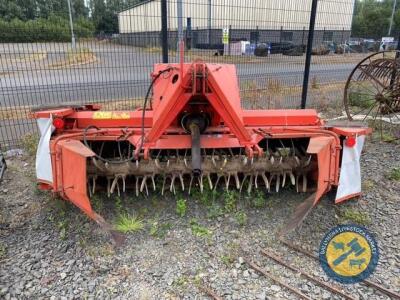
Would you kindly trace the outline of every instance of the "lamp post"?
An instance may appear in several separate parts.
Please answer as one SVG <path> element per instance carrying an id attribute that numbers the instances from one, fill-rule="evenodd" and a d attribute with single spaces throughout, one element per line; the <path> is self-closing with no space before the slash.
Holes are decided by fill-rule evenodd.
<path id="1" fill-rule="evenodd" d="M 71 0 L 67 0 L 69 13 L 69 19 L 71 35 L 71 40 L 72 48 L 75 49 L 75 38 L 73 26 L 72 14 L 71 5 Z"/>

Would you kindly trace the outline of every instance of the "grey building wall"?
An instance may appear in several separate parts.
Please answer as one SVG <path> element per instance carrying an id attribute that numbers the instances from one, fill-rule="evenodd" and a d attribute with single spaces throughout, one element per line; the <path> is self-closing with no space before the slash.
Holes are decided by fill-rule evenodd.
<path id="1" fill-rule="evenodd" d="M 279 42 L 290 41 L 297 45 L 307 44 L 308 30 L 265 30 L 231 29 L 231 42 L 242 40 L 254 42 L 255 37 L 258 36 L 257 42 L 261 43 L 270 42 Z M 192 48 L 199 48 L 208 47 L 214 49 L 222 46 L 222 29 L 192 29 L 190 42 Z M 129 45 L 140 47 L 161 47 L 161 34 L 158 30 L 154 32 L 145 32 L 123 33 L 119 35 L 119 43 Z M 325 41 L 332 41 L 336 43 L 341 44 L 348 40 L 351 34 L 350 30 L 331 31 L 333 30 L 316 30 L 314 33 L 314 40 L 313 45 L 317 46 L 321 44 Z M 168 34 L 169 47 L 172 49 L 176 47 L 177 41 L 177 31 L 169 31 Z M 185 30 L 185 36 L 188 36 L 187 32 Z M 289 37 L 289 39 L 284 39 Z"/>

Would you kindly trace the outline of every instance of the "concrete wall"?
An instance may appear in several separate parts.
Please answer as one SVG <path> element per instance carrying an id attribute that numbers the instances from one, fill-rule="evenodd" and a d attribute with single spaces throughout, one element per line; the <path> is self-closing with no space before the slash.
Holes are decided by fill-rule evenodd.
<path id="1" fill-rule="evenodd" d="M 272 30 L 279 30 L 282 26 L 291 30 L 302 30 L 303 27 L 308 27 L 311 4 L 311 0 L 253 0 L 249 1 L 237 0 L 212 0 L 211 13 L 211 28 L 224 28 L 230 25 L 234 28 L 247 29 L 254 29 L 257 25 L 259 29 Z M 120 33 L 143 32 L 161 31 L 161 23 L 160 0 L 153 0 L 124 11 L 118 14 Z M 325 28 L 332 30 L 350 30 L 351 26 L 354 4 L 354 0 L 319 0 L 316 24 L 316 29 L 322 30 Z M 204 28 L 208 26 L 208 0 L 183 0 L 183 13 L 184 23 L 186 22 L 186 18 L 191 17 L 193 28 L 199 27 Z M 175 30 L 177 25 L 176 0 L 170 0 L 168 3 L 168 24 L 170 30 Z"/>

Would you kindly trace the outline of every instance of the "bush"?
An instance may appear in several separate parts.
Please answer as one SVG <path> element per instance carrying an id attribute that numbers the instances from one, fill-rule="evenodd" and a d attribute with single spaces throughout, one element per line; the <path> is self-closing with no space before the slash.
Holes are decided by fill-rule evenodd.
<path id="1" fill-rule="evenodd" d="M 20 42 L 67 42 L 71 40 L 71 34 L 68 20 L 61 17 L 51 16 L 47 19 L 39 19 L 24 21 L 14 19 L 8 22 L 0 18 L 0 40 L 3 42 L 13 43 Z M 74 22 L 74 31 L 77 38 L 83 38 L 92 37 L 94 33 L 94 27 L 91 22 L 82 18 L 80 18 Z"/>

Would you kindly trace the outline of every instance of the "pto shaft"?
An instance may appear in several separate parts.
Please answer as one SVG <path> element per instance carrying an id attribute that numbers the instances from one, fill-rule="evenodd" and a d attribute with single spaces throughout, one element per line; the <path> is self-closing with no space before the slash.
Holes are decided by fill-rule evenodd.
<path id="1" fill-rule="evenodd" d="M 191 146 L 192 166 L 192 171 L 195 176 L 197 176 L 201 175 L 201 158 L 200 137 L 200 129 L 197 123 L 195 122 L 191 122 L 189 126 L 189 127 L 191 134 Z"/>

